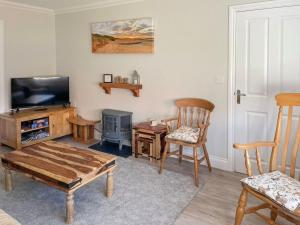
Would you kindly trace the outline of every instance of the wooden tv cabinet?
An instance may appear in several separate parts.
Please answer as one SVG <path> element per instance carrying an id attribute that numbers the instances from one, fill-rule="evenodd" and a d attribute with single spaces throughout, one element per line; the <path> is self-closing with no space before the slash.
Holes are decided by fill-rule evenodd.
<path id="1" fill-rule="evenodd" d="M 18 150 L 31 145 L 45 141 L 72 134 L 72 129 L 71 125 L 68 121 L 69 118 L 76 116 L 76 109 L 73 107 L 50 107 L 45 110 L 37 111 L 33 109 L 21 111 L 13 114 L 8 113 L 0 114 L 0 144 L 3 144 Z M 49 135 L 39 139 L 28 141 L 28 140 L 22 142 L 22 138 L 31 133 L 36 134 L 40 131 Z M 24 124 L 30 124 L 39 120 L 49 121 L 42 126 L 36 127 L 24 127 Z"/>

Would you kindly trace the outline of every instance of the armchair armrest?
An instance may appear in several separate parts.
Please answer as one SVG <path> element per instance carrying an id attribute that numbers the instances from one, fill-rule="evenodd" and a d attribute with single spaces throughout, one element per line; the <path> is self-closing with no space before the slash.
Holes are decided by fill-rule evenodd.
<path id="1" fill-rule="evenodd" d="M 204 142 L 206 142 L 206 137 L 208 128 L 210 124 L 209 121 L 207 124 L 199 123 L 198 122 L 198 127 L 200 130 L 200 131 L 197 143 Z"/>
<path id="2" fill-rule="evenodd" d="M 176 129 L 177 128 L 177 124 L 178 118 L 170 118 L 168 119 L 162 120 L 162 122 L 166 124 L 167 128 L 167 132 L 169 133 Z"/>
<path id="3" fill-rule="evenodd" d="M 233 146 L 234 148 L 244 150 L 245 163 L 248 175 L 251 176 L 253 175 L 249 152 L 250 148 L 251 150 L 255 150 L 256 154 L 256 161 L 258 170 L 261 175 L 263 172 L 263 168 L 260 153 L 259 148 L 264 147 L 275 147 L 277 143 L 273 142 L 254 142 L 256 143 L 242 144 L 234 144 Z"/>

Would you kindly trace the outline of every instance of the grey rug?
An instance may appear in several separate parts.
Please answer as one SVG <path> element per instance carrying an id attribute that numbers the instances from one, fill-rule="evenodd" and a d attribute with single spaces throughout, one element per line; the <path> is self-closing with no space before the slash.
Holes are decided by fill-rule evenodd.
<path id="1" fill-rule="evenodd" d="M 158 175 L 158 168 L 130 159 L 119 158 L 117 162 L 118 166 L 114 176 L 114 193 L 111 199 L 105 198 L 105 176 L 80 189 L 75 194 L 75 210 L 74 225 L 173 225 L 177 217 L 192 199 L 199 189 L 194 186 L 193 181 L 191 177 L 164 170 L 163 175 Z M 29 179 L 17 174 L 13 174 L 14 190 L 10 193 L 6 193 L 0 186 L 0 207 L 24 225 L 54 225 L 65 224 L 65 194 L 55 189 Z M 3 176 L 1 168 L 0 170 L 1 175 L 0 182 L 3 183 Z"/>

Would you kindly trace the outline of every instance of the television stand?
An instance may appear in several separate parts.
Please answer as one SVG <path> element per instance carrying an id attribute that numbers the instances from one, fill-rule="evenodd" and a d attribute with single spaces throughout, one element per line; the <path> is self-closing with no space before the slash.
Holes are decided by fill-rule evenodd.
<path id="1" fill-rule="evenodd" d="M 33 110 L 35 111 L 47 111 L 49 109 L 45 107 L 41 107 L 43 108 L 37 108 Z"/>
<path id="2" fill-rule="evenodd" d="M 62 106 L 56 107 L 42 108 L 37 111 L 37 109 L 31 109 L 23 110 L 19 112 L 14 114 L 8 113 L 0 114 L 0 145 L 3 144 L 15 149 L 19 150 L 25 147 L 39 143 L 48 140 L 50 140 L 72 134 L 72 127 L 68 120 L 71 118 L 76 117 L 76 108 L 73 107 L 65 108 Z"/>

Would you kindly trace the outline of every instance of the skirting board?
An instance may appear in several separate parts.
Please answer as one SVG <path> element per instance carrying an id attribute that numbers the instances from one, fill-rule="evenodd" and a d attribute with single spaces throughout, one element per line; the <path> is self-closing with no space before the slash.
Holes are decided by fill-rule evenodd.
<path id="1" fill-rule="evenodd" d="M 232 172 L 232 166 L 230 162 L 229 163 L 228 159 L 221 158 L 216 156 L 210 156 L 210 161 L 213 168 L 216 168 L 221 170 L 228 171 Z M 203 162 L 204 165 L 206 165 L 206 162 Z"/>

